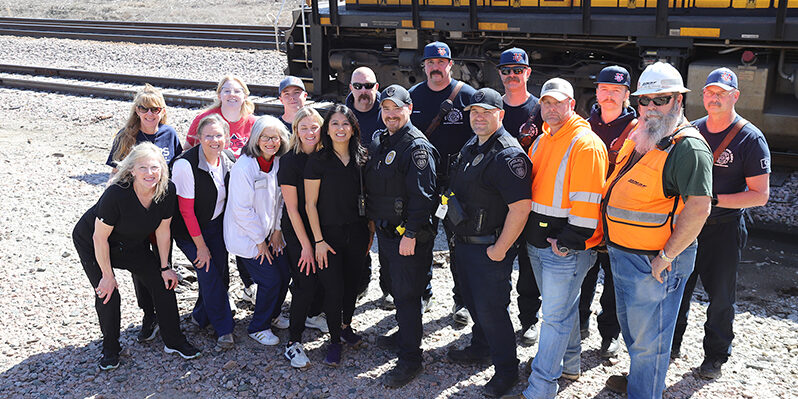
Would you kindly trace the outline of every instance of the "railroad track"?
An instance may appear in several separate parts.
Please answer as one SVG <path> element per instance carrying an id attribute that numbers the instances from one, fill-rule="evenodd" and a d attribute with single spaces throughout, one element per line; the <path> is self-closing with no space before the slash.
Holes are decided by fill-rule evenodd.
<path id="1" fill-rule="evenodd" d="M 65 38 L 87 40 L 120 41 L 143 43 L 172 44 L 197 46 L 264 49 L 284 49 L 284 42 L 286 27 L 272 27 L 252 25 L 225 25 L 203 24 L 163 23 L 72 20 L 35 19 L 2 17 L 0 21 L 0 35 Z"/>
<path id="2" fill-rule="evenodd" d="M 68 69 L 0 64 L 0 73 L 23 75 L 10 77 L 0 76 L 0 87 L 5 87 L 18 89 L 64 93 L 72 95 L 131 100 L 136 96 L 137 89 L 108 86 L 107 83 L 116 83 L 140 85 L 149 83 L 160 88 L 181 88 L 199 91 L 214 91 L 218 82 L 108 73 Z M 260 114 L 282 114 L 283 108 L 277 99 L 278 86 L 266 85 L 248 85 L 255 107 L 255 111 Z M 210 105 L 215 99 L 211 96 L 204 96 L 174 93 L 164 90 L 163 95 L 169 106 L 200 107 Z M 70 82 L 54 81 L 53 78 L 70 79 Z M 310 105 L 318 104 L 321 108 L 322 103 L 315 103 L 311 100 Z"/>

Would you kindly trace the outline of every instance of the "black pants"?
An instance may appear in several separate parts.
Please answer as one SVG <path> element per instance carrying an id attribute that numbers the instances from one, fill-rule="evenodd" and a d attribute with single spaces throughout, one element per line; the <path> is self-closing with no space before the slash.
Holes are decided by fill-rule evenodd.
<path id="1" fill-rule="evenodd" d="M 694 270 L 687 282 L 677 320 L 673 342 L 673 348 L 680 348 L 687 323 L 690 302 L 698 278 L 701 278 L 702 284 L 709 297 L 709 305 L 707 309 L 707 320 L 704 325 L 704 333 L 703 346 L 705 358 L 725 362 L 731 353 L 731 346 L 734 336 L 733 327 L 737 272 L 742 250 L 745 246 L 748 234 L 743 217 L 726 223 L 710 224 L 704 226 L 698 237 L 698 246 Z"/>
<path id="2" fill-rule="evenodd" d="M 422 361 L 421 339 L 423 332 L 421 308 L 421 300 L 429 281 L 429 273 L 432 260 L 432 250 L 434 241 L 421 242 L 417 240 L 414 255 L 410 256 L 399 255 L 399 249 L 400 237 L 390 237 L 383 232 L 378 231 L 378 241 L 382 267 L 388 266 L 391 282 L 391 290 L 396 308 L 396 317 L 399 327 L 398 336 L 399 340 L 399 362 L 412 365 L 419 365 Z"/>
<path id="3" fill-rule="evenodd" d="M 110 261 L 113 268 L 128 270 L 141 282 L 150 294 L 160 328 L 160 333 L 165 345 L 173 348 L 178 347 L 187 340 L 180 329 L 176 296 L 174 290 L 166 290 L 160 271 L 160 262 L 158 256 L 150 249 L 148 243 L 134 248 L 126 248 L 112 247 L 110 253 Z M 91 244 L 81 242 L 73 237 L 74 243 L 85 272 L 92 286 L 95 299 L 95 307 L 103 337 L 103 354 L 107 356 L 117 356 L 121 349 L 119 342 L 121 313 L 120 309 L 121 297 L 118 289 L 114 290 L 109 301 L 105 304 L 94 292 L 102 277 L 102 272 L 96 260 L 94 250 Z"/>
<path id="4" fill-rule="evenodd" d="M 144 311 L 145 316 L 155 316 L 155 308 L 149 292 L 143 282 L 133 273 L 132 278 L 133 284 L 138 306 Z M 159 254 L 154 233 L 150 235 L 150 240 L 152 248 L 152 253 Z M 172 267 L 172 247 L 170 241 L 170 247 L 168 255 L 168 265 Z"/>
<path id="5" fill-rule="evenodd" d="M 323 236 L 328 244 L 337 254 L 327 253 L 328 266 L 318 271 L 319 281 L 324 288 L 324 309 L 332 343 L 340 343 L 341 324 L 350 325 L 354 312 L 358 286 L 362 275 L 363 255 L 366 251 L 368 240 L 368 231 L 367 224 L 363 222 L 358 222 L 345 225 L 331 225 L 321 226 Z"/>
<path id="6" fill-rule="evenodd" d="M 517 253 L 519 269 L 518 279 L 516 283 L 516 290 L 518 294 L 517 302 L 519 310 L 518 317 L 522 327 L 522 331 L 537 323 L 538 319 L 538 312 L 541 307 L 541 295 L 531 265 L 529 258 L 525 239 L 522 236 L 517 242 Z"/>
<path id="7" fill-rule="evenodd" d="M 301 254 L 301 244 L 292 232 L 285 231 L 284 238 L 286 242 L 286 246 L 285 250 L 288 258 L 291 281 L 289 286 L 292 296 L 289 318 L 290 323 L 289 330 L 289 342 L 301 342 L 303 333 L 305 328 L 305 320 L 309 315 L 314 316 L 321 313 L 323 304 L 323 293 L 321 289 L 321 285 L 318 280 L 318 274 L 314 273 L 307 275 L 299 270 L 298 264 Z"/>
<path id="8" fill-rule="evenodd" d="M 371 279 L 372 273 L 371 266 L 372 268 L 372 262 L 370 252 L 367 252 L 363 258 L 360 276 L 357 289 L 357 295 L 360 295 L 366 292 L 368 288 Z"/>
<path id="9" fill-rule="evenodd" d="M 453 287 L 452 289 L 453 299 L 456 309 L 465 306 L 463 298 L 460 291 L 460 278 L 457 272 L 457 262 L 454 256 L 454 247 L 452 244 L 452 239 L 453 233 L 444 223 L 443 226 L 446 237 L 446 240 L 450 256 L 450 269 L 453 281 Z"/>
<path id="10" fill-rule="evenodd" d="M 597 260 L 588 272 L 581 287 L 580 301 L 579 305 L 580 325 L 581 330 L 589 327 L 590 306 L 594 298 L 598 277 L 599 269 L 604 270 L 604 285 L 602 294 L 600 298 L 601 310 L 597 317 L 597 324 L 598 330 L 602 339 L 613 339 L 618 338 L 620 331 L 620 327 L 617 316 L 614 286 L 609 259 L 609 254 L 605 252 L 598 252 Z"/>
<path id="11" fill-rule="evenodd" d="M 381 249 L 379 252 L 380 272 L 379 284 L 383 295 L 390 295 L 394 296 L 391 289 L 391 275 L 389 262 Z M 432 289 L 431 285 L 433 265 L 432 264 L 432 258 L 430 254 L 430 264 L 428 269 L 426 272 L 426 283 L 422 298 L 429 300 L 432 296 Z"/>

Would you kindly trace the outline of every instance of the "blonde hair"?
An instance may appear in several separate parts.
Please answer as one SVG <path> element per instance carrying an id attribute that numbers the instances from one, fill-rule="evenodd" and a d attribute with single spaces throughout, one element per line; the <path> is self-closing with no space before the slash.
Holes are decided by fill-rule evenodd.
<path id="1" fill-rule="evenodd" d="M 158 125 L 167 123 L 166 103 L 160 90 L 157 89 L 149 84 L 145 84 L 144 88 L 136 94 L 130 113 L 124 128 L 118 132 L 114 140 L 114 146 L 116 149 L 113 155 L 113 160 L 119 162 L 126 157 L 136 143 L 136 139 L 141 127 L 141 121 L 136 111 L 138 106 L 149 107 L 158 107 L 163 108 L 163 114 Z"/>
<path id="2" fill-rule="evenodd" d="M 243 154 L 254 158 L 263 155 L 259 146 L 259 140 L 265 130 L 269 129 L 278 133 L 280 144 L 276 156 L 280 156 L 288 151 L 289 133 L 283 122 L 273 116 L 267 115 L 258 118 L 251 129 L 251 133 L 246 145 L 242 150 Z"/>
<path id="3" fill-rule="evenodd" d="M 298 110 L 292 123 L 292 131 L 293 133 L 290 138 L 289 147 L 297 154 L 302 153 L 302 144 L 298 132 L 298 125 L 301 120 L 307 117 L 313 118 L 320 125 L 319 134 L 321 134 L 321 126 L 323 125 L 324 121 L 318 111 L 310 106 L 306 106 Z M 321 148 L 321 138 L 314 149 L 316 152 Z"/>
<path id="4" fill-rule="evenodd" d="M 108 180 L 108 186 L 115 185 L 122 187 L 126 187 L 133 183 L 134 179 L 132 171 L 137 163 L 144 158 L 149 158 L 157 160 L 161 169 L 161 174 L 159 182 L 156 186 L 153 201 L 160 202 L 167 195 L 169 180 L 169 170 L 160 148 L 149 142 L 143 142 L 134 146 L 127 156 L 117 164 L 118 171 Z"/>
<path id="5" fill-rule="evenodd" d="M 197 126 L 197 138 L 201 144 L 203 136 L 202 131 L 206 126 L 213 125 L 217 125 L 221 126 L 224 132 L 225 138 L 225 148 L 230 140 L 230 130 L 229 123 L 219 114 L 211 114 L 206 116 L 200 120 Z"/>
<path id="6" fill-rule="evenodd" d="M 244 118 L 254 113 L 254 104 L 251 99 L 249 99 L 250 92 L 247 85 L 238 75 L 228 74 L 221 79 L 217 86 L 216 91 L 217 95 L 212 105 L 207 109 L 215 109 L 221 107 L 220 95 L 222 90 L 223 85 L 229 81 L 234 81 L 240 85 L 246 95 L 241 107 L 241 118 Z"/>

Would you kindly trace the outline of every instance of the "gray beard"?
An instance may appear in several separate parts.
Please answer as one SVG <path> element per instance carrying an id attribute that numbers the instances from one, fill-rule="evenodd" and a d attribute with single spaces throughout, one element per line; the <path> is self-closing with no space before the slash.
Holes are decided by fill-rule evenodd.
<path id="1" fill-rule="evenodd" d="M 642 122 L 641 128 L 635 130 L 635 134 L 628 137 L 636 143 L 635 150 L 640 153 L 645 154 L 651 150 L 664 138 L 672 134 L 682 119 L 683 115 L 681 106 L 677 107 L 675 103 L 669 112 L 665 113 L 649 110 Z"/>

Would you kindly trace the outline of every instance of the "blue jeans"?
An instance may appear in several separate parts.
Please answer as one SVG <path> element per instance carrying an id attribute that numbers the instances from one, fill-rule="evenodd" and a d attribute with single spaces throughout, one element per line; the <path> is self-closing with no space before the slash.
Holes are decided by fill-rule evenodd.
<path id="1" fill-rule="evenodd" d="M 280 315 L 282 305 L 286 296 L 290 278 L 289 273 L 288 260 L 287 254 L 276 255 L 272 253 L 274 257 L 272 264 L 265 258 L 261 264 L 258 258 L 247 258 L 237 257 L 237 262 L 245 267 L 251 277 L 258 286 L 257 290 L 255 308 L 252 318 L 247 330 L 248 333 L 255 333 L 271 328 L 271 323 L 273 319 Z"/>
<path id="2" fill-rule="evenodd" d="M 697 245 L 693 244 L 675 258 L 670 272 L 666 270 L 662 273 L 663 283 L 656 281 L 651 274 L 650 256 L 634 254 L 609 246 L 610 262 L 615 285 L 617 314 L 622 333 L 631 361 L 628 379 L 627 393 L 629 399 L 644 398 L 661 398 L 664 390 L 674 329 L 685 285 L 694 267 Z"/>
<path id="3" fill-rule="evenodd" d="M 562 373 L 579 374 L 581 349 L 578 308 L 581 285 L 587 272 L 596 261 L 596 252 L 592 250 L 574 250 L 563 258 L 553 253 L 552 247 L 538 248 L 528 244 L 527 248 L 531 264 L 542 298 L 542 321 L 539 338 L 538 351 L 532 363 L 532 372 L 528 378 L 529 385 L 523 393 L 528 398 L 554 398 L 559 390 L 558 379 Z"/>

